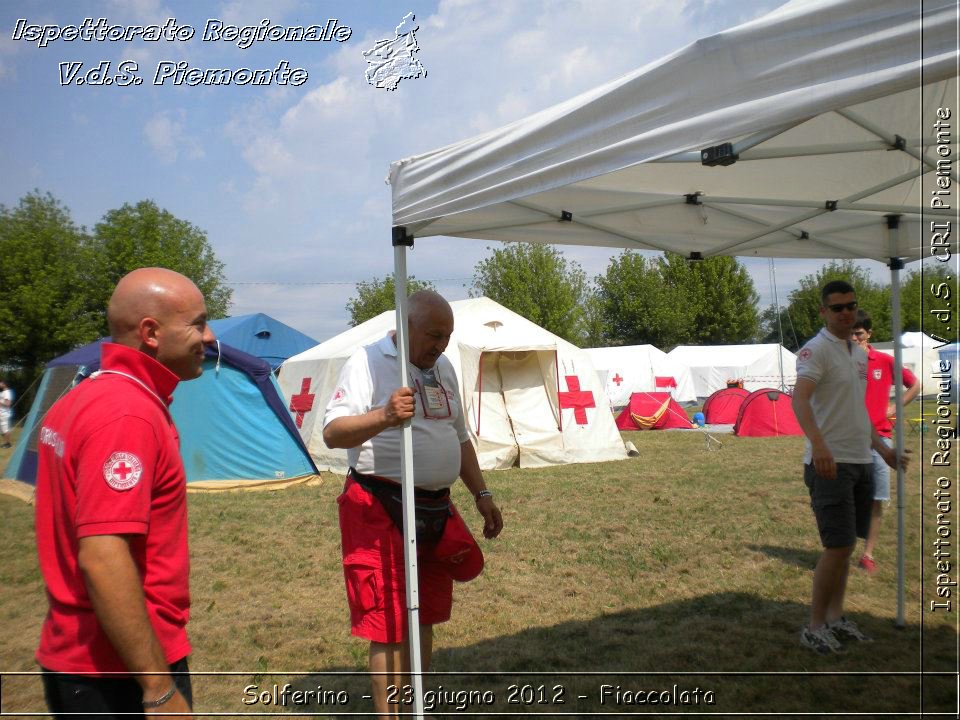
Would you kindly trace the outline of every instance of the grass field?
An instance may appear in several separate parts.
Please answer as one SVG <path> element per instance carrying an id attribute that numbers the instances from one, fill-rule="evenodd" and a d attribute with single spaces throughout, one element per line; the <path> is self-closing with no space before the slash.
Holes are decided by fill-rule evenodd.
<path id="1" fill-rule="evenodd" d="M 936 588 L 932 541 L 937 521 L 928 456 L 933 435 L 907 434 L 915 459 L 906 481 L 906 628 L 895 628 L 895 503 L 888 508 L 873 577 L 852 570 L 847 597 L 847 613 L 877 640 L 840 656 L 819 657 L 798 645 L 798 631 L 807 618 L 812 570 L 820 549 L 801 473 L 802 438 L 722 438 L 723 449 L 709 451 L 700 432 L 625 433 L 639 448 L 641 457 L 623 462 L 485 473 L 506 517 L 502 538 L 484 544 L 488 567 L 476 581 L 456 587 L 452 621 L 436 628 L 435 672 L 424 681 L 437 703 L 433 716 L 506 713 L 727 713 L 822 713 L 903 716 L 921 711 L 955 713 L 957 705 L 957 609 L 929 611 Z M 324 717 L 367 712 L 366 643 L 350 637 L 340 563 L 336 503 L 342 480 L 326 475 L 323 486 L 262 493 L 190 494 L 193 671 L 239 673 L 195 676 L 196 711 L 230 714 L 277 711 L 275 705 L 247 704 L 256 694 L 290 682 L 296 689 L 325 690 L 327 704 L 287 708 Z M 0 667 L 5 673 L 37 669 L 32 658 L 45 608 L 32 531 L 32 506 L 0 495 L 0 538 L 6 554 L 0 577 Z M 44 710 L 37 677 L 3 675 L 3 714 Z M 688 704 L 628 704 L 638 691 L 663 690 Z M 477 527 L 472 501 L 458 484 L 455 496 L 469 523 Z"/>

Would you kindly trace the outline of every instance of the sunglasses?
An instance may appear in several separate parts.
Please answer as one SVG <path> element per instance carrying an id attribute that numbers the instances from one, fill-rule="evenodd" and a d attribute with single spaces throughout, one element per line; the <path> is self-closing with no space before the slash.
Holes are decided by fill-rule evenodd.
<path id="1" fill-rule="evenodd" d="M 852 311 L 858 309 L 858 301 L 850 301 L 852 302 L 845 303 L 831 304 L 826 306 L 829 310 L 835 313 L 839 313 L 844 310 Z"/>

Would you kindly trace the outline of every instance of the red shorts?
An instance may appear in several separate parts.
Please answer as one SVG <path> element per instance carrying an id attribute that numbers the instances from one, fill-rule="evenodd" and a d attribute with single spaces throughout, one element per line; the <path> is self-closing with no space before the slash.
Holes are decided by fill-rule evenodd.
<path id="1" fill-rule="evenodd" d="M 337 499 L 342 540 L 344 572 L 348 601 L 350 609 L 352 634 L 378 643 L 399 643 L 407 638 L 407 609 L 402 535 L 376 498 L 351 479 L 347 479 L 344 491 Z M 431 625 L 447 621 L 451 616 L 453 580 L 444 564 L 427 555 L 418 556 L 419 615 L 421 625 Z"/>

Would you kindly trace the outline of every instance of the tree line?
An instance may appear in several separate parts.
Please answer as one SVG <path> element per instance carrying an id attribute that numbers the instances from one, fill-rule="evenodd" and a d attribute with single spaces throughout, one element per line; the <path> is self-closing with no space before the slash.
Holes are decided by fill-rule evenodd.
<path id="1" fill-rule="evenodd" d="M 670 251 L 653 258 L 628 249 L 612 259 L 605 272 L 589 282 L 581 266 L 553 246 L 513 243 L 489 249 L 489 255 L 475 266 L 469 292 L 471 297 L 486 296 L 581 348 L 649 344 L 667 351 L 678 345 L 713 345 L 781 342 L 795 352 L 824 325 L 819 314 L 820 288 L 833 279 L 845 279 L 855 287 L 861 306 L 872 315 L 875 342 L 892 340 L 892 311 L 891 286 L 873 280 L 868 271 L 848 260 L 827 262 L 818 272 L 803 277 L 778 310 L 772 305 L 762 310 L 754 284 L 744 265 L 733 257 L 714 257 L 693 261 Z M 924 310 L 940 282 L 954 288 L 947 266 L 939 264 L 910 270 L 901 275 L 902 331 L 921 331 L 942 336 L 945 331 L 941 316 Z M 394 282 L 392 274 L 357 284 L 356 294 L 346 304 L 353 327 L 394 306 Z M 410 291 L 435 288 L 431 283 L 411 278 Z M 956 298 L 941 295 L 941 301 L 955 310 Z"/>
<path id="2" fill-rule="evenodd" d="M 889 285 L 874 281 L 866 270 L 849 261 L 829 261 L 818 272 L 804 277 L 777 313 L 773 307 L 758 309 L 758 294 L 744 266 L 733 257 L 715 257 L 693 262 L 674 252 L 652 257 L 628 250 L 613 258 L 604 273 L 590 280 L 580 265 L 552 246 L 512 243 L 495 247 L 475 266 L 469 292 L 472 297 L 485 295 L 561 337 L 582 347 L 651 344 L 666 351 L 679 344 L 727 344 L 780 341 L 794 351 L 820 329 L 819 288 L 831 279 L 847 279 L 857 290 L 861 305 L 873 314 L 875 342 L 891 339 L 891 291 Z M 205 231 L 146 200 L 108 211 L 91 231 L 77 225 L 66 207 L 53 196 L 35 191 L 23 197 L 15 207 L 0 206 L 0 370 L 21 395 L 36 382 L 47 361 L 108 334 L 105 307 L 114 286 L 124 274 L 141 266 L 164 266 L 188 275 L 205 295 L 210 319 L 226 317 L 232 294 Z M 902 328 L 947 338 L 950 319 L 956 317 L 956 297 L 939 293 L 937 302 L 950 313 L 928 312 L 936 285 L 956 286 L 947 265 L 905 271 L 902 278 Z M 346 307 L 354 326 L 394 306 L 394 282 L 390 275 L 358 283 Z M 433 283 L 410 278 L 410 290 L 434 289 Z"/>
<path id="3" fill-rule="evenodd" d="M 23 197 L 15 207 L 0 206 L 0 370 L 21 395 L 33 386 L 49 360 L 108 334 L 105 306 L 116 283 L 126 273 L 139 267 L 162 266 L 177 270 L 193 280 L 206 297 L 210 318 L 225 317 L 233 291 L 224 284 L 223 266 L 211 248 L 204 231 L 146 200 L 108 211 L 90 232 L 74 223 L 69 210 L 53 196 L 36 191 Z M 22 407 L 28 406 L 30 399 L 28 394 Z"/>

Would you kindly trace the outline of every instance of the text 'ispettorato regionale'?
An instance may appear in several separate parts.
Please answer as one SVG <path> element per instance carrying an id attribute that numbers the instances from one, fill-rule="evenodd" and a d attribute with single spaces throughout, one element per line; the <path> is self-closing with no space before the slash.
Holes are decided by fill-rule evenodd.
<path id="1" fill-rule="evenodd" d="M 26 19 L 17 20 L 11 40 L 32 43 L 43 49 L 54 43 L 108 43 L 131 42 L 165 43 L 188 42 L 197 37 L 197 29 L 191 25 L 178 23 L 175 18 L 169 18 L 162 24 L 133 25 L 112 24 L 105 18 L 86 18 L 78 25 L 32 24 Z M 282 60 L 270 68 L 202 68 L 191 66 L 187 61 L 159 60 L 148 75 L 154 85 L 302 85 L 309 77 L 307 70 Z M 217 19 L 207 19 L 199 36 L 200 41 L 232 43 L 240 49 L 248 49 L 256 43 L 305 42 L 344 42 L 351 37 L 353 30 L 336 19 L 329 19 L 323 24 L 288 26 L 274 24 L 267 18 L 256 24 L 243 26 L 229 24 Z M 124 86 L 141 85 L 144 81 L 139 63 L 130 59 L 115 63 L 109 60 L 91 63 L 76 60 L 59 63 L 59 81 L 61 85 Z"/>

